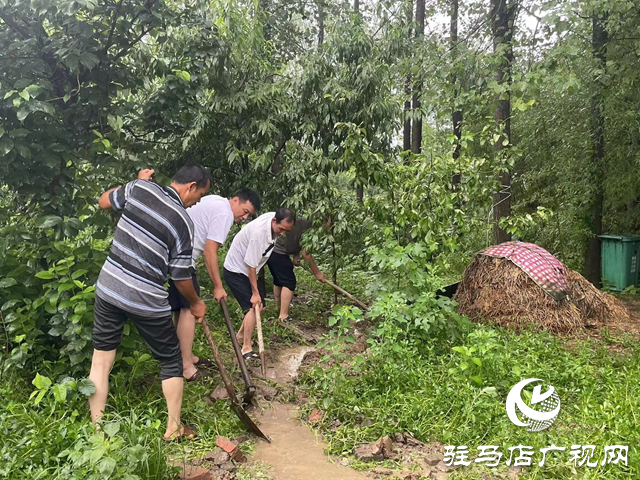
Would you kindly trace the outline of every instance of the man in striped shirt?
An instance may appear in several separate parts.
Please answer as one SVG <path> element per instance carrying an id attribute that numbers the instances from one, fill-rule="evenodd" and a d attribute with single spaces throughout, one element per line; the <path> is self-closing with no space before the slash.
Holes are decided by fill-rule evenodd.
<path id="1" fill-rule="evenodd" d="M 194 436 L 192 432 L 181 424 L 180 417 L 183 389 L 182 359 L 165 287 L 167 276 L 171 277 L 181 294 L 189 301 L 191 313 L 200 320 L 207 309 L 195 292 L 191 278 L 192 270 L 193 224 L 185 209 L 199 201 L 211 185 L 211 175 L 204 167 L 197 165 L 186 165 L 177 172 L 170 186 L 165 188 L 150 181 L 153 170 L 142 170 L 135 181 L 103 193 L 98 202 L 101 209 L 111 208 L 122 215 L 117 225 L 111 249 L 97 281 L 93 337 L 94 350 L 90 378 L 97 389 L 89 398 L 92 421 L 97 422 L 103 415 L 108 392 L 108 378 L 127 318 L 132 320 L 141 336 L 161 366 L 162 387 L 167 403 L 169 417 L 164 439 L 168 440 L 184 436 Z"/>

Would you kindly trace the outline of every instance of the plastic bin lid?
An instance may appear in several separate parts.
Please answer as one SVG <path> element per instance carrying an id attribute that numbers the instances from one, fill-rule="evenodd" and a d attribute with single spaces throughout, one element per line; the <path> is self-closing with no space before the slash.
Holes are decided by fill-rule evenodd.
<path id="1" fill-rule="evenodd" d="M 634 235 L 599 235 L 598 238 L 606 240 L 615 240 L 625 242 L 640 242 L 640 236 Z"/>

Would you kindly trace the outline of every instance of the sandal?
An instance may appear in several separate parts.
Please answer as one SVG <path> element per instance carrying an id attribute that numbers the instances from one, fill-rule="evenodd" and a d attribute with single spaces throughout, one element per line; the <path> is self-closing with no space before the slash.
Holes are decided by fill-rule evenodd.
<path id="1" fill-rule="evenodd" d="M 196 369 L 195 373 L 189 377 L 185 377 L 185 381 L 188 382 L 194 382 L 204 377 L 205 375 L 200 369 Z"/>
<path id="2" fill-rule="evenodd" d="M 244 353 L 242 356 L 246 363 L 247 360 L 258 359 L 260 358 L 259 354 L 254 351 L 251 351 Z"/>
<path id="3" fill-rule="evenodd" d="M 212 360 L 204 358 L 199 358 L 199 360 L 193 364 L 197 367 L 210 368 L 214 368 L 215 364 Z"/>
<path id="4" fill-rule="evenodd" d="M 196 434 L 192 429 L 188 427 L 183 425 L 181 428 L 182 432 L 179 434 L 168 437 L 162 437 L 166 443 L 178 443 L 184 440 L 191 440 L 196 438 Z"/>

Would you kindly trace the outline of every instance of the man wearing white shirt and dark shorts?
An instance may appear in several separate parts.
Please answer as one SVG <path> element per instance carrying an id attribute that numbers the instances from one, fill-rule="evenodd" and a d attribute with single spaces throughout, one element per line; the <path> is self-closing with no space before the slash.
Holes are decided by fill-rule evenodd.
<path id="1" fill-rule="evenodd" d="M 227 294 L 223 287 L 219 269 L 218 256 L 218 250 L 224 243 L 233 224 L 242 222 L 259 210 L 261 201 L 257 192 L 247 188 L 241 188 L 231 200 L 215 195 L 204 196 L 199 203 L 193 207 L 186 210 L 194 225 L 193 254 L 193 265 L 203 253 L 206 267 L 214 286 L 213 294 L 216 301 L 226 298 Z M 169 302 L 177 320 L 177 333 L 181 348 L 184 378 L 188 383 L 199 379 L 201 375 L 200 367 L 210 367 L 214 365 L 210 359 L 199 358 L 193 355 L 192 349 L 195 332 L 195 317 L 190 313 L 188 301 L 179 293 L 174 284 L 170 280 L 169 295 Z M 200 291 L 195 272 L 192 277 L 195 290 L 199 296 Z"/>
<path id="2" fill-rule="evenodd" d="M 245 314 L 242 325 L 238 333 L 238 338 L 243 342 L 242 353 L 245 360 L 259 358 L 258 354 L 252 351 L 252 338 L 256 322 L 253 306 L 261 304 L 263 310 L 265 293 L 258 288 L 257 276 L 268 260 L 274 248 L 276 239 L 292 230 L 295 224 L 295 214 L 291 209 L 281 208 L 274 212 L 269 212 L 262 215 L 245 226 L 234 238 L 225 260 L 223 272 L 225 281 L 229 287 Z"/>

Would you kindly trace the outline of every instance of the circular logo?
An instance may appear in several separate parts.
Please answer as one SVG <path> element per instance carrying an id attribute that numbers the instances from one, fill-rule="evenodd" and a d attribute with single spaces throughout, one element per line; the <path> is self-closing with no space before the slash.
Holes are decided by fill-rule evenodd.
<path id="1" fill-rule="evenodd" d="M 507 397 L 506 404 L 506 410 L 509 418 L 516 426 L 527 426 L 529 432 L 536 432 L 544 430 L 550 427 L 554 422 L 560 410 L 560 399 L 554 387 L 550 386 L 546 392 L 541 393 L 542 384 L 534 386 L 531 398 L 531 406 L 527 405 L 523 399 L 521 394 L 524 387 L 534 382 L 543 382 L 539 379 L 532 378 L 523 380 L 516 384 L 510 391 Z M 523 420 L 518 417 L 516 409 L 519 411 Z M 531 407 L 535 405 L 538 405 L 538 410 Z"/>

